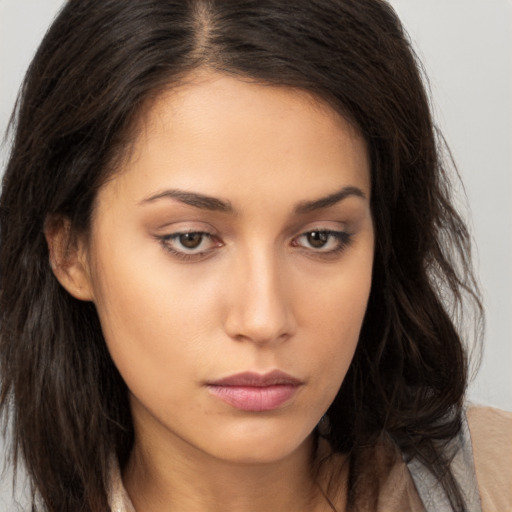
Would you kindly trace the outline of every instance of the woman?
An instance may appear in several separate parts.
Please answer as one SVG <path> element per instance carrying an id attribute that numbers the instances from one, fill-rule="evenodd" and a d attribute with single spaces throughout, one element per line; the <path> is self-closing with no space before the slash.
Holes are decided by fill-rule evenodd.
<path id="1" fill-rule="evenodd" d="M 449 185 L 417 65 L 394 11 L 380 0 L 218 2 L 212 1 L 165 2 L 72 0 L 68 2 L 45 38 L 27 74 L 18 109 L 15 139 L 3 183 L 1 205 L 1 359 L 3 412 L 13 421 L 14 460 L 24 460 L 33 486 L 35 508 L 48 511 L 271 510 L 475 510 L 508 502 L 502 489 L 487 497 L 487 483 L 507 482 L 508 474 L 497 470 L 503 446 L 473 454 L 464 408 L 468 362 L 454 318 L 466 303 L 481 308 L 471 271 L 468 233 L 450 202 Z M 497 412 L 469 412 L 473 444 L 482 422 L 495 422 L 500 436 L 511 422 Z M 492 473 L 478 470 L 490 459 L 498 463 Z"/>

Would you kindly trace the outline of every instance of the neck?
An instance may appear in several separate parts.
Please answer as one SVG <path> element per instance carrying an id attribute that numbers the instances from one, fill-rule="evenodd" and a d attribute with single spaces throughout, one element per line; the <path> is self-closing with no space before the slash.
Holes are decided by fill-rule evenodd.
<path id="1" fill-rule="evenodd" d="M 171 454 L 160 445 L 157 450 L 136 443 L 123 474 L 124 484 L 136 510 L 156 512 L 172 510 L 192 512 L 253 512 L 270 511 L 275 512 L 332 510 L 328 505 L 317 484 L 311 470 L 313 441 L 311 436 L 293 453 L 284 459 L 274 462 L 247 464 L 221 460 L 199 451 L 185 442 L 177 450 L 175 443 Z"/>

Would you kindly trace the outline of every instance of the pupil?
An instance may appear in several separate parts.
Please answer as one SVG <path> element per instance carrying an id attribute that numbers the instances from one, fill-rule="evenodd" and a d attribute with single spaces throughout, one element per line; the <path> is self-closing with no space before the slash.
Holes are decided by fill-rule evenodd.
<path id="1" fill-rule="evenodd" d="M 202 240 L 202 234 L 198 233 L 188 233 L 180 235 L 180 242 L 184 247 L 189 249 L 193 249 L 197 248 L 200 244 Z"/>
<path id="2" fill-rule="evenodd" d="M 327 242 L 329 237 L 328 233 L 322 232 L 312 232 L 307 235 L 308 242 L 312 247 L 319 248 L 323 247 Z"/>

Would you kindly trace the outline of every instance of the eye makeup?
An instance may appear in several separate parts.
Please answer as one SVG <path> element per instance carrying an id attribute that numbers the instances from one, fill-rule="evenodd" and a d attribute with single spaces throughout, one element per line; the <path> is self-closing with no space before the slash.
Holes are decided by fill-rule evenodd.
<path id="1" fill-rule="evenodd" d="M 336 256 L 343 252 L 351 243 L 353 239 L 353 235 L 345 231 L 321 228 L 309 230 L 296 237 L 292 240 L 291 245 L 308 251 L 317 258 L 317 256 L 331 258 Z"/>
<path id="2" fill-rule="evenodd" d="M 191 262 L 204 260 L 215 251 L 221 249 L 225 244 L 219 236 L 206 231 L 194 230 L 182 230 L 172 233 L 155 236 L 165 251 L 180 260 Z M 353 235 L 345 231 L 321 228 L 315 228 L 304 232 L 290 240 L 290 246 L 299 250 L 310 256 L 328 259 L 332 259 L 344 251 L 352 243 Z"/>
<path id="3" fill-rule="evenodd" d="M 205 258 L 215 250 L 225 245 L 216 235 L 205 231 L 188 230 L 176 231 L 178 232 L 162 235 L 155 235 L 163 248 L 173 256 L 183 261 L 199 261 Z"/>

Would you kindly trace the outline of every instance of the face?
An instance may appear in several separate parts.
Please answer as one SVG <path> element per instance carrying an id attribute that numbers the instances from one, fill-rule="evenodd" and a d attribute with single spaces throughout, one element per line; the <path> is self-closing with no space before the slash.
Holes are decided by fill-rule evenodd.
<path id="1" fill-rule="evenodd" d="M 371 213 L 369 163 L 365 143 L 352 126 L 326 106 L 302 92 L 247 82 L 220 75 L 198 75 L 188 84 L 162 95 L 151 107 L 140 126 L 134 147 L 114 178 L 100 189 L 86 250 L 87 285 L 98 312 L 109 351 L 129 389 L 137 443 L 146 438 L 165 447 L 187 446 L 192 450 L 226 460 L 251 462 L 270 461 L 287 456 L 302 447 L 337 393 L 354 354 L 370 290 L 374 239 Z"/>

